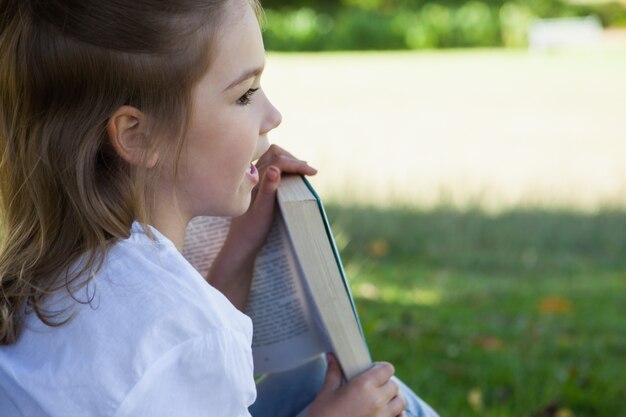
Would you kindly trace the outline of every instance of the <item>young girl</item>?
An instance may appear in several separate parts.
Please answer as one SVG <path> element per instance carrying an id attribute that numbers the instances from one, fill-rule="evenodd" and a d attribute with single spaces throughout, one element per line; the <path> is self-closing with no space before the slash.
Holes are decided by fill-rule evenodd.
<path id="1" fill-rule="evenodd" d="M 303 413 L 311 417 L 420 415 L 435 414 L 395 378 L 391 364 L 380 363 L 348 383 L 342 384 L 339 366 L 331 356 L 294 371 L 268 377 L 259 385 L 257 402 L 250 347 L 252 332 L 250 320 L 240 312 L 246 305 L 254 260 L 269 230 L 281 172 L 311 175 L 316 171 L 277 146 L 269 146 L 267 135 L 282 119 L 259 85 L 265 55 L 257 18 L 260 8 L 249 0 L 0 0 L 0 189 L 3 232 L 0 273 L 0 416 L 250 416 L 276 416 Z M 199 215 L 238 216 L 208 277 L 202 278 L 180 254 L 185 228 L 190 219 Z"/>

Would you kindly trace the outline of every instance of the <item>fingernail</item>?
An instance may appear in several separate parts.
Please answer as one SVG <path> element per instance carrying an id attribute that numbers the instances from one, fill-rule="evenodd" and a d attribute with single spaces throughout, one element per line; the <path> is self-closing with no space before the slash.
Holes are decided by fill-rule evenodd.
<path id="1" fill-rule="evenodd" d="M 280 172 L 278 168 L 273 166 L 270 166 L 267 170 L 267 175 L 268 177 L 272 182 L 277 181 L 280 176 Z"/>

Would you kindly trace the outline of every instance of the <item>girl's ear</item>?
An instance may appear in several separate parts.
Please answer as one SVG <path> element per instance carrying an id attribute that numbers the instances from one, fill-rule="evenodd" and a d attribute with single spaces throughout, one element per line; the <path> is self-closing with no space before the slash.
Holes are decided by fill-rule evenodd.
<path id="1" fill-rule="evenodd" d="M 107 124 L 107 130 L 109 141 L 118 155 L 124 160 L 132 165 L 139 166 L 143 165 L 146 168 L 151 168 L 155 166 L 158 159 L 158 155 L 155 151 L 150 149 L 150 143 L 147 133 L 148 121 L 147 116 L 135 107 L 125 105 L 118 108 L 109 118 Z"/>

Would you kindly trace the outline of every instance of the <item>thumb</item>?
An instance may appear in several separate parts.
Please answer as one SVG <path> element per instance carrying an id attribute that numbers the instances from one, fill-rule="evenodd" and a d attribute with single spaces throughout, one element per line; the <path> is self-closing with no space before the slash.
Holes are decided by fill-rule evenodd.
<path id="1" fill-rule="evenodd" d="M 272 213 L 274 207 L 276 191 L 280 182 L 281 172 L 276 166 L 271 166 L 266 169 L 259 185 L 255 191 L 253 206 L 255 212 L 260 213 L 261 216 Z"/>
<path id="2" fill-rule="evenodd" d="M 337 389 L 341 386 L 342 380 L 342 372 L 340 367 L 334 355 L 329 353 L 327 356 L 328 362 L 328 366 L 325 379 L 322 387 L 320 391 L 333 391 Z"/>

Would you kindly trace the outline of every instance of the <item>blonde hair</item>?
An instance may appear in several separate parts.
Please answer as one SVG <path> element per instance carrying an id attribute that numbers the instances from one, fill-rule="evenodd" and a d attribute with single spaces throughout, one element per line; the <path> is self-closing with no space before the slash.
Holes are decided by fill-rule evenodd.
<path id="1" fill-rule="evenodd" d="M 179 156 L 190 107 L 192 88 L 208 67 L 210 47 L 228 0 L 116 1 L 90 0 L 0 0 L 0 211 L 3 241 L 0 250 L 0 344 L 13 344 L 21 333 L 25 313 L 34 311 L 43 322 L 51 326 L 62 325 L 71 319 L 45 308 L 44 301 L 52 294 L 65 288 L 71 296 L 90 281 L 90 272 L 98 269 L 110 244 L 128 236 L 133 220 L 147 221 L 146 203 L 150 176 L 131 167 L 116 154 L 107 137 L 106 124 L 112 113 L 122 105 L 132 105 L 148 115 L 160 137 L 169 137 L 168 141 L 155 141 L 154 147 L 170 147 Z"/>

